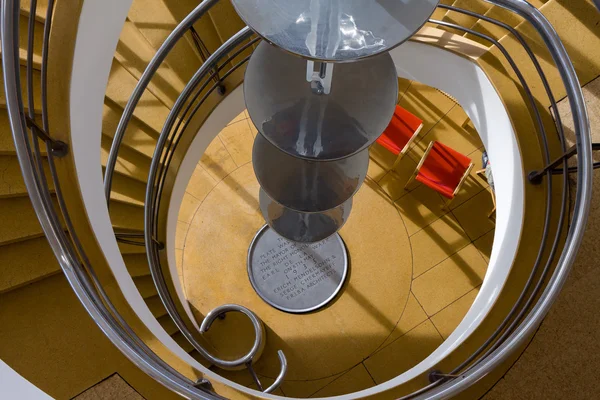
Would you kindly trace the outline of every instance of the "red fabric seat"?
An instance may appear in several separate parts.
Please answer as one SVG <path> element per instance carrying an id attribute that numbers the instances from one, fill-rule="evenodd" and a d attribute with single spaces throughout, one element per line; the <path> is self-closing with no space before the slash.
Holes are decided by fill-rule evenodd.
<path id="1" fill-rule="evenodd" d="M 466 156 L 441 143 L 436 141 L 431 148 L 424 161 L 415 178 L 418 181 L 438 192 L 447 198 L 452 199 L 456 190 L 466 173 L 472 166 L 472 160 Z"/>
<path id="2" fill-rule="evenodd" d="M 384 132 L 377 140 L 379 144 L 394 154 L 399 155 L 419 132 L 423 125 L 423 121 L 411 113 L 397 105 L 394 114 L 390 123 Z"/>

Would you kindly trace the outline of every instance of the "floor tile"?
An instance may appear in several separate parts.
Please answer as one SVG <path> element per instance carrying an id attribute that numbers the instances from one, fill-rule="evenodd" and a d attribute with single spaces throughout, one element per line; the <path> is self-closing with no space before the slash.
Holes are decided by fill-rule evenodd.
<path id="1" fill-rule="evenodd" d="M 473 242 L 475 246 L 478 250 L 486 262 L 489 263 L 489 259 L 492 251 L 493 243 L 495 235 L 495 230 L 491 230 L 491 231 L 481 237 Z"/>
<path id="2" fill-rule="evenodd" d="M 488 214 L 493 208 L 493 204 L 490 193 L 486 190 L 484 190 L 474 197 L 452 211 L 452 213 L 457 219 L 469 237 L 473 240 L 477 239 L 486 233 L 495 228 L 495 225 L 493 219 L 488 218 Z"/>
<path id="3" fill-rule="evenodd" d="M 248 123 L 249 129 L 253 137 L 254 138 L 255 138 L 258 132 L 257 128 L 256 127 L 250 118 L 245 121 Z"/>
<path id="4" fill-rule="evenodd" d="M 394 341 L 425 321 L 429 318 L 421 306 L 416 299 L 413 293 L 411 291 L 407 303 L 401 318 L 393 332 L 391 334 L 382 345 L 381 347 L 384 347 Z"/>
<path id="5" fill-rule="evenodd" d="M 184 195 L 178 216 L 178 220 L 185 222 L 189 224 L 192 220 L 196 211 L 201 203 L 201 201 L 190 194 L 186 192 Z"/>
<path id="6" fill-rule="evenodd" d="M 467 312 L 470 308 L 479 292 L 479 286 L 469 292 L 465 295 L 431 317 L 431 320 L 444 339 L 446 339 L 456 328 L 462 320 Z"/>
<path id="7" fill-rule="evenodd" d="M 422 134 L 425 135 L 434 126 L 438 123 L 440 119 L 450 111 L 456 104 L 443 94 L 434 88 L 428 86 L 418 82 L 413 82 L 400 101 L 399 105 L 413 114 L 423 120 L 423 125 Z"/>
<path id="8" fill-rule="evenodd" d="M 481 284 L 485 275 L 487 265 L 482 258 L 474 245 L 470 244 L 467 247 L 442 262 L 413 281 L 412 290 L 415 296 L 424 309 L 426 313 L 430 316 L 435 314 L 473 289 Z"/>
<path id="9" fill-rule="evenodd" d="M 369 149 L 370 159 L 368 171 L 368 176 L 374 180 L 379 181 L 386 175 L 393 165 L 397 157 L 388 150 L 382 146 L 375 142 Z"/>
<path id="10" fill-rule="evenodd" d="M 374 352 L 394 330 L 403 313 L 410 291 L 412 268 L 409 239 L 397 209 L 388 197 L 374 189 L 378 185 L 366 183 L 355 196 L 352 214 L 340 233 L 343 238 L 351 258 L 351 272 L 343 291 L 329 306 L 316 312 L 300 316 L 280 312 L 262 301 L 254 291 L 245 272 L 248 246 L 264 220 L 257 209 L 258 184 L 251 165 L 247 164 L 237 170 L 220 183 L 209 195 L 196 214 L 186 240 L 184 269 L 187 295 L 192 305 L 202 313 L 218 305 L 240 301 L 259 315 L 266 325 L 269 339 L 264 353 L 256 368 L 258 374 L 273 377 L 278 373 L 277 349 L 284 350 L 289 362 L 288 380 L 303 381 L 320 379 L 347 371 Z M 322 387 L 317 387 L 304 395 L 310 395 Z M 288 394 L 285 385 L 283 391 Z"/>
<path id="11" fill-rule="evenodd" d="M 413 253 L 413 279 L 419 276 L 466 246 L 470 241 L 456 219 L 451 214 L 446 214 L 411 237 L 411 245 Z"/>
<path id="12" fill-rule="evenodd" d="M 427 133 L 418 137 L 415 144 L 411 150 L 420 157 L 424 153 L 430 142 L 435 141 L 442 143 L 463 154 L 467 155 L 473 152 L 482 146 L 481 140 L 476 131 L 469 129 L 463 129 L 447 114 Z M 448 113 L 450 114 L 456 110 L 462 111 L 461 106 L 456 106 Z"/>
<path id="13" fill-rule="evenodd" d="M 462 187 L 450 205 L 450 209 L 455 209 L 482 191 L 489 187 L 486 179 L 476 172 L 481 169 L 481 158 L 483 147 L 482 149 L 478 149 L 468 155 L 472 160 L 475 165 L 471 172 L 469 177 L 465 181 Z"/>
<path id="14" fill-rule="evenodd" d="M 312 397 L 329 397 L 342 395 L 351 393 L 366 389 L 374 386 L 375 383 L 362 363 L 361 363 L 326 386 L 311 396 Z"/>
<path id="15" fill-rule="evenodd" d="M 231 125 L 241 121 L 243 121 L 248 118 L 248 115 L 246 110 L 245 110 L 237 116 L 231 121 L 227 124 L 230 125 Z"/>
<path id="16" fill-rule="evenodd" d="M 237 166 L 241 166 L 252 160 L 252 149 L 254 140 L 248 124 L 245 120 L 229 125 L 220 132 L 219 135 L 225 147 L 233 159 Z"/>
<path id="17" fill-rule="evenodd" d="M 175 249 L 176 264 L 180 281 L 183 287 L 183 250 L 181 249 Z"/>
<path id="18" fill-rule="evenodd" d="M 178 221 L 177 224 L 176 231 L 175 248 L 178 249 L 183 250 L 184 248 L 186 236 L 190 225 L 186 222 Z"/>
<path id="19" fill-rule="evenodd" d="M 363 362 L 369 373 L 378 384 L 385 382 L 393 378 L 415 366 L 435 350 L 443 341 L 431 321 L 427 320 L 414 329 L 382 349 Z"/>
<path id="20" fill-rule="evenodd" d="M 337 378 L 343 374 L 339 374 L 334 376 L 328 377 L 323 379 L 306 381 L 284 381 L 281 387 L 283 391 L 287 397 L 302 398 L 307 398 L 325 387 Z"/>
<path id="21" fill-rule="evenodd" d="M 406 226 L 409 236 L 411 236 L 417 232 L 435 221 L 447 212 L 444 208 L 444 202 L 437 193 L 424 185 L 420 185 L 419 187 L 399 199 L 396 204 Z"/>
<path id="22" fill-rule="evenodd" d="M 201 158 L 200 164 L 205 168 L 216 181 L 220 181 L 238 167 L 233 160 L 233 159 L 223 144 L 220 138 L 217 136 L 210 144 Z"/>
<path id="23" fill-rule="evenodd" d="M 411 85 L 412 82 L 410 80 L 402 78 L 398 78 L 398 103 L 401 101 L 404 95 Z"/>
<path id="24" fill-rule="evenodd" d="M 197 199 L 201 201 L 205 198 L 208 193 L 214 188 L 218 181 L 211 176 L 200 164 L 197 164 L 187 187 L 185 191 L 193 195 Z"/>
<path id="25" fill-rule="evenodd" d="M 388 172 L 378 183 L 389 197 L 395 201 L 408 193 L 420 185 L 418 182 L 412 182 L 405 191 L 405 187 L 416 167 L 416 163 L 409 157 L 405 155 L 393 172 Z"/>

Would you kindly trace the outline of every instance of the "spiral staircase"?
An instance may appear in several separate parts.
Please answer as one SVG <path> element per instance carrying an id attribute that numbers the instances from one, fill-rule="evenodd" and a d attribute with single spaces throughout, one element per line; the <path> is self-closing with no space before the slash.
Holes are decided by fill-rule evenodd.
<path id="1" fill-rule="evenodd" d="M 436 139 L 445 132 L 433 127 L 447 125 L 447 131 L 477 132 L 499 172 L 496 178 L 498 208 L 485 278 L 477 296 L 434 351 L 385 378 L 376 377 L 363 386 L 352 368 L 317 386 L 298 378 L 311 365 L 293 365 L 302 349 L 284 347 L 271 321 L 284 318 L 251 306 L 243 289 L 232 295 L 236 305 L 191 307 L 181 276 L 182 250 L 177 244 L 190 193 L 209 171 L 210 180 L 223 182 L 230 172 L 218 169 L 218 154 L 211 143 L 231 121 L 247 121 L 243 93 L 244 73 L 249 59 L 262 40 L 242 22 L 230 0 L 142 0 L 124 1 L 4 0 L 2 4 L 2 80 L 0 151 L 2 170 L 0 200 L 4 224 L 0 225 L 0 381 L 15 384 L 7 398 L 72 398 L 116 372 L 144 398 L 279 398 L 343 396 L 347 398 L 479 398 L 502 378 L 524 351 L 562 289 L 581 243 L 591 201 L 593 158 L 589 122 L 581 88 L 600 76 L 600 14 L 591 0 L 568 2 L 556 0 L 442 0 L 426 24 L 407 42 L 390 51 L 397 70 L 399 103 L 424 119 L 424 134 Z M 405 167 L 392 171 L 391 158 L 375 145 L 370 150 L 369 185 L 393 200 Z M 569 120 L 561 120 L 557 103 L 566 98 L 570 104 Z M 426 147 L 419 143 L 412 149 L 418 162 Z M 397 353 L 394 359 L 403 360 L 411 356 Z M 335 380 L 338 387 L 322 391 Z"/>

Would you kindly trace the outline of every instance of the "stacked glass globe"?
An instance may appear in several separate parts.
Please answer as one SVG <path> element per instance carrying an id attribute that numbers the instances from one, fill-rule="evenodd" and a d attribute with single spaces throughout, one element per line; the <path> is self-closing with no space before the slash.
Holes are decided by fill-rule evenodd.
<path id="1" fill-rule="evenodd" d="M 269 226 L 282 237 L 295 242 L 311 243 L 323 240 L 336 233 L 348 219 L 352 208 L 352 198 L 366 178 L 369 160 L 368 148 L 382 133 L 392 119 L 397 99 L 397 72 L 389 51 L 408 39 L 425 23 L 440 0 L 232 0 L 241 18 L 264 40 L 255 50 L 248 64 L 244 83 L 245 99 L 250 118 L 258 130 L 253 149 L 254 171 L 261 186 L 260 209 Z"/>

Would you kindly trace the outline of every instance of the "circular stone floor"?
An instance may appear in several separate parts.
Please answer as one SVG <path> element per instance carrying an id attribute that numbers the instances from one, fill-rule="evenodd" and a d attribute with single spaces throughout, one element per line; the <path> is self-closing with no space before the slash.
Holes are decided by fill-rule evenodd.
<path id="1" fill-rule="evenodd" d="M 250 162 L 234 171 L 219 183 L 208 195 L 196 211 L 185 239 L 183 258 L 183 280 L 187 297 L 199 320 L 212 308 L 228 303 L 242 304 L 252 310 L 264 321 L 267 331 L 266 347 L 261 358 L 255 367 L 261 376 L 274 378 L 278 372 L 277 350 L 283 350 L 288 360 L 289 369 L 286 380 L 316 380 L 332 376 L 348 370 L 365 360 L 393 336 L 409 297 L 412 274 L 412 255 L 410 241 L 404 223 L 393 202 L 380 190 L 378 185 L 367 181 L 355 197 L 351 217 L 340 233 L 347 247 L 350 261 L 349 276 L 339 295 L 326 307 L 309 314 L 295 315 L 280 311 L 265 303 L 254 291 L 248 278 L 246 263 L 248 248 L 254 236 L 265 223 L 258 206 L 259 187 Z M 209 339 L 222 357 L 239 356 L 248 350 L 253 340 L 253 333 L 244 317 L 230 314 L 224 321 L 217 321 L 209 333 Z"/>

